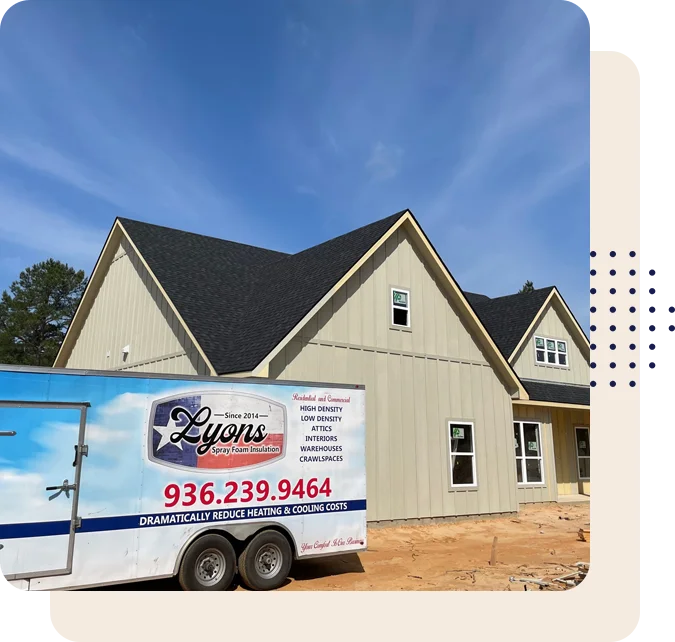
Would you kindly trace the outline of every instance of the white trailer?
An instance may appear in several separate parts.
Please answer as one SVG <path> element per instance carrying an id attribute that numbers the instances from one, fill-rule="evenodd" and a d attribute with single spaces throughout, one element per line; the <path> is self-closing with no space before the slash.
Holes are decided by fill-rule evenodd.
<path id="1" fill-rule="evenodd" d="M 15 586 L 29 590 L 71 589 L 177 576 L 183 590 L 225 590 L 233 584 L 236 574 L 253 590 L 276 589 L 285 582 L 293 560 L 362 551 L 366 548 L 365 394 L 364 386 L 214 377 L 195 377 L 100 371 L 0 366 L 0 571 Z"/>

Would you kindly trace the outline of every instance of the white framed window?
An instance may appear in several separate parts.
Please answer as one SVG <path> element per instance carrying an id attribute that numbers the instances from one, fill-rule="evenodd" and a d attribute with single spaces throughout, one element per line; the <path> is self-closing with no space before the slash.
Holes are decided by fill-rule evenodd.
<path id="1" fill-rule="evenodd" d="M 590 481 L 590 436 L 588 427 L 582 427 L 576 426 L 575 431 L 577 456 L 578 478 L 582 481 Z"/>
<path id="2" fill-rule="evenodd" d="M 569 367 L 568 360 L 568 348 L 567 341 L 540 336 L 534 336 L 535 350 L 535 361 L 539 364 L 553 366 Z"/>
<path id="3" fill-rule="evenodd" d="M 470 422 L 460 422 L 451 420 L 447 422 L 448 430 L 449 458 L 449 475 L 451 487 L 477 487 L 475 445 L 474 424 Z"/>
<path id="4" fill-rule="evenodd" d="M 410 291 L 405 289 L 392 287 L 391 290 L 391 325 L 397 327 L 410 328 Z"/>
<path id="5" fill-rule="evenodd" d="M 544 475 L 543 454 L 541 440 L 541 425 L 537 422 L 515 421 L 514 425 L 517 483 L 525 485 L 541 485 L 545 483 Z"/>

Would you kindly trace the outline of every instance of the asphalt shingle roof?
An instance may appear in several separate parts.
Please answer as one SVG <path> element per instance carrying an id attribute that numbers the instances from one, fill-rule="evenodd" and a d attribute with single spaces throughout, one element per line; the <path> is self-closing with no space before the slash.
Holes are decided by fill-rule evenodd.
<path id="1" fill-rule="evenodd" d="M 405 210 L 293 255 L 186 232 L 124 218 L 119 219 L 125 229 L 204 351 L 218 374 L 224 374 L 251 370 L 261 361 L 384 234 L 404 214 Z"/>
<path id="2" fill-rule="evenodd" d="M 124 218 L 119 220 L 168 295 L 218 374 L 251 371 L 290 332 L 354 265 L 405 214 L 405 210 L 295 254 L 288 254 Z M 548 286 L 526 294 L 517 294 L 494 298 L 468 292 L 463 293 L 504 356 L 508 357 L 524 334 L 553 288 Z M 526 389 L 533 400 L 589 405 L 589 388 L 527 381 Z"/>
<path id="3" fill-rule="evenodd" d="M 465 296 L 504 356 L 507 360 L 525 333 L 554 287 L 550 286 L 527 293 L 509 295 L 496 298 L 490 298 L 485 295 L 465 292 Z"/>
<path id="4" fill-rule="evenodd" d="M 523 379 L 522 382 L 531 400 L 553 403 L 563 403 L 590 406 L 590 387 L 584 386 L 553 383 Z"/>

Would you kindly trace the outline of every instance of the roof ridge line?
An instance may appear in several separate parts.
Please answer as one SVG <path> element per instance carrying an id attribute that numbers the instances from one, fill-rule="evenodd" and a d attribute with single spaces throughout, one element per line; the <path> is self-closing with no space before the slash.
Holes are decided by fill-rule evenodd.
<path id="1" fill-rule="evenodd" d="M 182 234 L 187 234 L 199 237 L 232 244 L 280 254 L 285 257 L 292 256 L 292 254 L 278 250 L 271 249 L 266 247 L 259 246 L 214 236 L 199 233 L 158 224 L 127 217 L 116 217 L 123 225 L 126 220 L 132 223 L 154 227 L 173 232 L 178 232 Z"/>
<path id="2" fill-rule="evenodd" d="M 541 288 L 537 288 L 530 292 L 520 293 L 522 292 L 511 293 L 513 294 L 502 295 L 498 297 L 488 297 L 490 301 L 496 301 L 500 299 L 511 297 L 521 294 L 530 294 L 547 290 L 557 289 L 558 286 L 552 285 L 550 286 L 546 286 Z M 488 295 L 483 295 L 486 296 Z"/>
<path id="3" fill-rule="evenodd" d="M 287 256 L 292 257 L 296 257 L 310 250 L 315 249 L 344 237 L 363 230 L 373 225 L 379 224 L 388 219 L 398 219 L 410 210 L 405 209 L 390 215 L 380 218 L 354 229 L 348 231 L 309 247 Z"/>

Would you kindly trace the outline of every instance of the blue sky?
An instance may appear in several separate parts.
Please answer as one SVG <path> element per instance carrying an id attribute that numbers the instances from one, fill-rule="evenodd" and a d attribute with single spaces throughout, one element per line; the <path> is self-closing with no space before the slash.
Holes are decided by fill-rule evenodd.
<path id="1" fill-rule="evenodd" d="M 421 2 L 354 0 L 314 2 L 264 1 L 259 2 L 142 0 L 28 0 L 12 7 L 0 27 L 0 289 L 7 287 L 24 267 L 51 256 L 90 272 L 115 216 L 120 215 L 288 252 L 300 250 L 407 207 L 412 210 L 462 287 L 494 296 L 516 292 L 527 278 L 538 287 L 556 284 L 587 331 L 588 327 L 589 173 L 589 25 L 580 8 L 563 0 L 428 0 Z"/>

